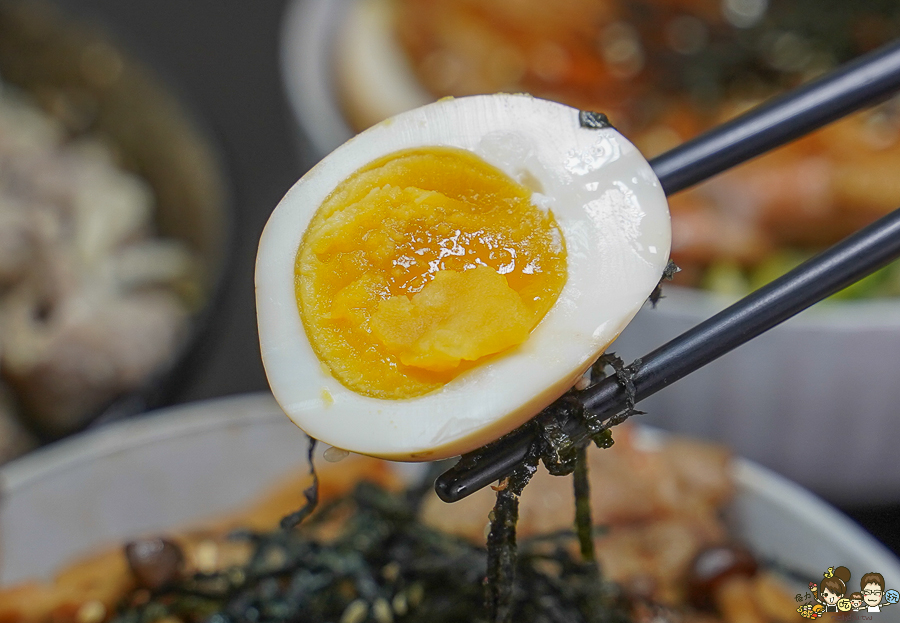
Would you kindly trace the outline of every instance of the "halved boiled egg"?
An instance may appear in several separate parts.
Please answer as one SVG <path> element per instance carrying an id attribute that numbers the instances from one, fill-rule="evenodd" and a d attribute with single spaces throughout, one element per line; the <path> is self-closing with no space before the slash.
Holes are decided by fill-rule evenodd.
<path id="1" fill-rule="evenodd" d="M 390 118 L 345 143 L 307 173 L 278 204 L 261 237 L 256 269 L 257 307 L 262 358 L 273 394 L 290 418 L 309 435 L 341 449 L 396 460 L 434 460 L 470 451 L 517 427 L 566 391 L 621 332 L 660 280 L 670 251 L 670 223 L 665 195 L 645 158 L 613 128 L 584 124 L 577 109 L 523 95 L 492 95 L 443 100 Z"/>

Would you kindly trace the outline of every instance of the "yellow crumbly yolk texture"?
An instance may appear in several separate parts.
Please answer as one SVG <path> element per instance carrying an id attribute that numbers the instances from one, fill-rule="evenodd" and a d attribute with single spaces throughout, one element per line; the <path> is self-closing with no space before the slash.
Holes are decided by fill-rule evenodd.
<path id="1" fill-rule="evenodd" d="M 531 191 L 471 153 L 459 149 L 433 147 L 400 151 L 378 160 L 351 175 L 323 202 L 311 221 L 298 250 L 295 271 L 297 301 L 306 332 L 319 359 L 342 384 L 359 394 L 384 399 L 412 398 L 434 390 L 491 356 L 521 344 L 553 305 L 566 281 L 566 255 L 562 235 L 552 213 L 532 205 Z"/>

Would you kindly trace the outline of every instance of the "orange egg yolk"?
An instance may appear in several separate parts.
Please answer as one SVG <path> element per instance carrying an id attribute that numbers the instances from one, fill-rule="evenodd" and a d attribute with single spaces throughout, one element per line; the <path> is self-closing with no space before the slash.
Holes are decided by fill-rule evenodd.
<path id="1" fill-rule="evenodd" d="M 343 385 L 360 394 L 383 399 L 411 398 L 433 391 L 470 368 L 522 343 L 554 304 L 566 281 L 566 254 L 562 234 L 552 213 L 531 203 L 532 191 L 471 153 L 459 149 L 434 147 L 406 150 L 383 157 L 352 174 L 318 208 L 301 242 L 295 265 L 296 295 L 306 333 L 320 361 Z"/>

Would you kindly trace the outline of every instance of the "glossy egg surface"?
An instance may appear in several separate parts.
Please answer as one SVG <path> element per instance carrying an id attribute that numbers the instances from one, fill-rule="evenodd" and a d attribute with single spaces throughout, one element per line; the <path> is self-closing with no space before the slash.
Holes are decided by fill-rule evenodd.
<path id="1" fill-rule="evenodd" d="M 657 285 L 670 254 L 670 227 L 665 196 L 648 163 L 627 140 L 611 127 L 584 127 L 577 109 L 523 95 L 492 95 L 443 100 L 384 121 L 342 145 L 310 171 L 286 194 L 272 215 L 261 238 L 256 270 L 258 321 L 263 361 L 274 396 L 291 419 L 311 436 L 342 449 L 397 460 L 434 460 L 473 450 L 521 424 L 569 388 L 618 335 Z M 565 250 L 565 280 L 558 297 L 522 342 L 481 358 L 410 398 L 384 398 L 362 392 L 336 371 L 342 366 L 321 359 L 317 332 L 328 325 L 304 320 L 297 292 L 302 289 L 303 244 L 311 225 L 322 221 L 316 212 L 361 170 L 394 154 L 427 149 L 461 150 L 498 170 L 531 193 L 531 204 L 552 216 L 553 226 L 562 234 Z M 497 274 L 473 263 L 454 268 L 463 273 L 478 266 L 478 275 L 495 280 L 507 269 L 496 266 Z"/>

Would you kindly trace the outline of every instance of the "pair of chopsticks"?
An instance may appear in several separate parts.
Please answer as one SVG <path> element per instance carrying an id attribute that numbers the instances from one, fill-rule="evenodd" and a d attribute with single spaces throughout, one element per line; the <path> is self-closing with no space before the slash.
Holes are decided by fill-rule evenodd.
<path id="1" fill-rule="evenodd" d="M 576 395 L 587 410 L 607 421 L 634 401 L 642 400 L 773 327 L 900 257 L 900 212 L 899 208 L 640 359 L 641 364 L 633 375 L 634 393 L 631 397 L 614 374 Z M 859 109 L 880 102 L 900 89 L 900 40 L 861 57 L 812 82 L 774 99 L 650 161 L 651 165 L 667 195 L 675 193 L 810 132 Z M 525 459 L 535 439 L 534 429 L 526 424 L 481 450 L 463 456 L 459 462 L 436 480 L 435 489 L 441 499 L 453 503 L 507 475 Z M 563 426 L 576 443 L 587 443 L 588 433 L 582 422 L 569 420 Z"/>

